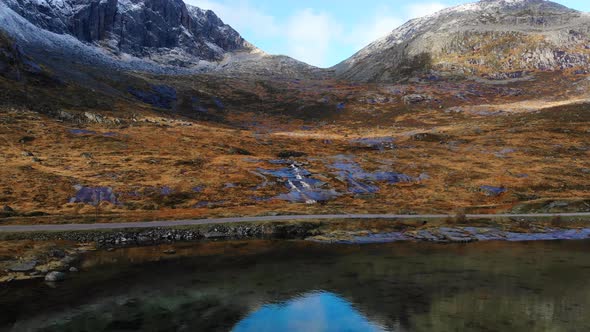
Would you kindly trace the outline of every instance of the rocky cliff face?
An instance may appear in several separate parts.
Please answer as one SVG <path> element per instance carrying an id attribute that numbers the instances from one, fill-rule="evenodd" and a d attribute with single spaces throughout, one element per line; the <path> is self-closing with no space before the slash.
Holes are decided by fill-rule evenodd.
<path id="1" fill-rule="evenodd" d="M 210 11 L 187 5 L 181 0 L 0 0 L 0 29 L 21 46 L 26 53 L 47 65 L 67 72 L 66 76 L 72 76 L 72 64 L 120 70 L 144 71 L 165 74 L 216 73 L 227 75 L 287 76 L 296 78 L 319 77 L 325 74 L 322 70 L 285 56 L 268 55 L 246 41 L 232 28 Z"/>
<path id="2" fill-rule="evenodd" d="M 429 16 L 412 20 L 395 30 L 389 35 L 369 45 L 347 60 L 334 67 L 340 78 L 362 81 L 388 82 L 428 73 L 464 76 L 480 76 L 496 79 L 519 77 L 526 71 L 543 70 L 587 70 L 590 58 L 590 16 L 549 1 L 541 0 L 483 0 L 478 2 L 449 8 Z"/>
<path id="3" fill-rule="evenodd" d="M 0 29 L 17 42 L 27 54 L 50 67 L 77 64 L 109 67 L 121 70 L 147 71 L 166 74 L 211 72 L 227 75 L 256 75 L 264 77 L 282 76 L 297 78 L 331 77 L 335 71 L 337 78 L 356 81 L 389 82 L 420 76 L 486 77 L 492 79 L 519 78 L 529 71 L 566 70 L 586 73 L 590 59 L 590 15 L 544 0 L 484 0 L 443 10 L 435 14 L 410 21 L 330 70 L 322 70 L 287 57 L 267 55 L 246 41 L 233 29 L 221 21 L 213 12 L 186 5 L 182 0 L 0 0 Z"/>
<path id="4" fill-rule="evenodd" d="M 99 46 L 114 54 L 127 54 L 142 58 L 148 58 L 162 64 L 182 66 L 196 65 L 200 60 L 213 61 L 220 61 L 227 52 L 240 51 L 250 52 L 256 49 L 247 42 L 233 29 L 224 23 L 211 11 L 205 11 L 198 8 L 185 5 L 182 0 L 5 0 L 10 8 L 35 26 L 57 34 L 68 34 L 83 42 Z"/>

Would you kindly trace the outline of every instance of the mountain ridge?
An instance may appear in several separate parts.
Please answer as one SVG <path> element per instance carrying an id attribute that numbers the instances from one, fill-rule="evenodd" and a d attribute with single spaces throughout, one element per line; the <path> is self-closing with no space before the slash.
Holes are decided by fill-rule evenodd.
<path id="1" fill-rule="evenodd" d="M 186 5 L 182 0 L 119 0 L 97 1 L 75 0 L 8 0 L 7 4 L 11 9 L 34 25 L 48 31 L 63 35 L 68 34 L 83 42 L 99 45 L 114 54 L 125 53 L 139 57 L 147 56 L 150 48 L 156 49 L 172 49 L 186 54 L 200 60 L 217 61 L 222 59 L 224 52 L 239 51 L 254 51 L 256 48 L 241 37 L 237 31 L 227 25 L 212 12 Z"/>
<path id="2" fill-rule="evenodd" d="M 277 67 L 276 74 L 285 75 L 314 75 L 316 68 L 291 58 L 267 54 L 242 38 L 240 34 L 224 22 L 212 11 L 185 4 L 182 0 L 110 0 L 106 1 L 92 0 L 7 0 L 0 3 L 0 27 L 29 53 L 44 61 L 48 58 L 65 58 L 86 65 L 106 66 L 114 69 L 149 72 L 163 74 L 188 74 L 214 72 L 226 75 L 241 74 L 245 71 L 255 75 L 268 75 L 268 69 L 262 66 Z M 50 66 L 61 66 L 55 60 Z"/>
<path id="3" fill-rule="evenodd" d="M 409 69 L 409 74 L 429 72 L 433 68 L 438 71 L 462 75 L 483 75 L 476 66 L 487 67 L 498 72 L 509 72 L 521 70 L 557 70 L 572 67 L 585 67 L 588 63 L 588 51 L 578 52 L 572 49 L 579 46 L 585 49 L 589 42 L 590 16 L 586 13 L 580 12 L 550 1 L 540 0 L 484 0 L 444 9 L 431 15 L 411 20 L 394 30 L 388 35 L 368 45 L 349 58 L 333 67 L 339 78 L 361 81 L 372 81 L 383 82 L 403 78 L 405 69 Z M 487 51 L 496 59 L 509 59 L 516 66 L 509 66 L 504 63 L 492 64 L 483 59 L 484 55 L 475 55 L 468 59 L 468 64 L 459 63 L 464 54 L 490 46 L 484 44 L 498 42 L 497 47 Z M 503 51 L 507 48 L 519 48 L 519 44 L 523 44 L 520 54 L 509 54 Z M 421 59 L 414 59 L 426 55 Z"/>
<path id="4" fill-rule="evenodd" d="M 120 70 L 141 71 L 162 74 L 189 74 L 210 73 L 233 76 L 250 75 L 262 77 L 322 78 L 333 77 L 345 80 L 364 82 L 393 82 L 418 76 L 503 78 L 521 76 L 531 71 L 562 70 L 587 70 L 590 59 L 590 15 L 547 0 L 487 0 L 450 7 L 430 15 L 410 20 L 387 35 L 373 42 L 349 58 L 331 68 L 321 69 L 283 55 L 269 55 L 247 41 L 235 30 L 221 20 L 214 12 L 189 5 L 180 0 L 3 0 L 0 5 L 7 7 L 0 12 L 0 28 L 19 43 L 27 53 L 54 67 L 70 61 L 84 65 L 104 66 Z"/>

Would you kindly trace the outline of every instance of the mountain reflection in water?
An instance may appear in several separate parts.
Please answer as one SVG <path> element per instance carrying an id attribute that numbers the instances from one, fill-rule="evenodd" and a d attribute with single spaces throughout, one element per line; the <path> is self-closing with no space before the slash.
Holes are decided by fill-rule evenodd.
<path id="1" fill-rule="evenodd" d="M 283 303 L 265 305 L 242 320 L 233 328 L 232 332 L 268 332 L 279 331 L 338 332 L 345 331 L 354 332 L 358 331 L 367 332 L 386 331 L 382 327 L 369 321 L 365 316 L 355 309 L 351 303 L 335 294 L 328 292 L 313 292 Z"/>
<path id="2" fill-rule="evenodd" d="M 99 251 L 87 254 L 77 274 L 70 273 L 65 282 L 49 286 L 40 280 L 0 286 L 0 331 L 35 331 L 52 332 L 75 331 L 99 332 L 148 331 L 170 332 L 285 331 L 309 332 L 324 331 L 393 331 L 400 332 L 463 331 L 590 331 L 590 241 L 487 242 L 468 244 L 391 243 L 374 245 L 332 245 L 302 241 L 278 241 L 256 240 L 193 243 Z M 171 249 L 176 250 L 173 255 L 163 253 Z"/>

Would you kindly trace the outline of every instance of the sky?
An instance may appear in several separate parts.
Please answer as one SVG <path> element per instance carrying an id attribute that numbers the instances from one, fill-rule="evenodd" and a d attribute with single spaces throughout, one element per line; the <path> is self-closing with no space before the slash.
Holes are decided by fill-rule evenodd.
<path id="1" fill-rule="evenodd" d="M 427 15 L 447 7 L 475 1 L 471 0 L 318 0 L 184 0 L 189 4 L 212 10 L 226 23 L 230 25 L 247 40 L 267 53 L 287 55 L 318 67 L 330 67 L 346 59 L 371 42 L 386 35 L 394 29 L 410 19 Z M 556 2 L 578 10 L 590 12 L 590 0 L 557 0 Z"/>

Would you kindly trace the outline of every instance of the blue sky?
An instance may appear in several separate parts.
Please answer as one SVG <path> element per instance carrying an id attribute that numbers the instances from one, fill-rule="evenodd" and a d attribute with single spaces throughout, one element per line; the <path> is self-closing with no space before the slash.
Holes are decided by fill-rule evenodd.
<path id="1" fill-rule="evenodd" d="M 372 41 L 385 35 L 395 28 L 411 18 L 427 15 L 443 8 L 475 1 L 469 0 L 391 0 L 387 1 L 383 0 L 184 0 L 201 8 L 214 10 L 222 20 L 236 29 L 246 39 L 269 54 L 284 54 L 320 67 L 328 67 L 334 65 L 347 58 Z M 590 0 L 557 0 L 556 2 L 578 10 L 590 12 Z"/>

